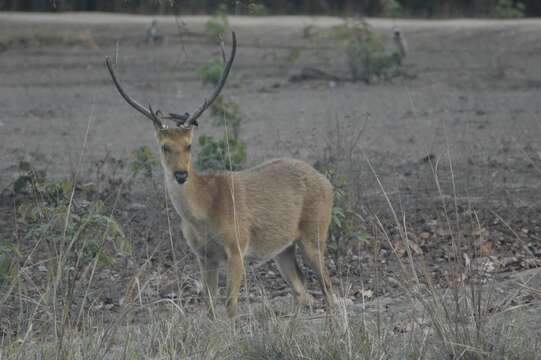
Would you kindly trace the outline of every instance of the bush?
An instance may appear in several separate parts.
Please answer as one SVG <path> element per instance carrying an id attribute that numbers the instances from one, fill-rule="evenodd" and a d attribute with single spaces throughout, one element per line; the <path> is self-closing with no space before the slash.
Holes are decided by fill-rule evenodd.
<path id="1" fill-rule="evenodd" d="M 201 77 L 204 84 L 208 84 L 209 83 L 216 86 L 219 81 L 224 68 L 223 63 L 217 60 L 212 60 L 207 64 L 198 69 L 197 74 Z"/>
<path id="2" fill-rule="evenodd" d="M 241 141 L 225 134 L 223 139 L 215 140 L 212 136 L 202 135 L 199 138 L 199 142 L 200 148 L 198 156 L 197 165 L 201 170 L 228 170 L 233 171 L 242 169 L 242 168 L 246 161 L 246 145 Z"/>
<path id="3" fill-rule="evenodd" d="M 202 135 L 199 138 L 200 150 L 198 155 L 197 166 L 202 170 L 228 170 L 232 171 L 241 170 L 246 162 L 246 145 L 240 138 L 240 130 L 242 118 L 239 104 L 232 100 L 220 95 L 211 106 L 210 113 L 213 120 L 212 124 L 217 127 L 225 127 L 223 138 L 218 140 L 214 139 L 212 136 Z"/>
<path id="4" fill-rule="evenodd" d="M 241 116 L 240 107 L 238 103 L 233 100 L 229 99 L 225 99 L 223 95 L 220 95 L 214 102 L 210 108 L 210 112 L 213 119 L 213 126 L 226 126 L 232 129 L 232 137 L 238 140 L 240 134 Z"/>
<path id="5" fill-rule="evenodd" d="M 347 189 L 349 177 L 337 173 L 336 168 L 331 164 L 326 162 L 324 163 L 316 163 L 315 168 L 326 176 L 333 185 L 333 202 L 332 215 L 329 233 L 330 236 L 329 249 L 334 255 L 337 265 L 339 258 L 345 255 L 353 242 L 361 241 L 366 238 L 366 234 L 362 229 L 357 212 L 352 208 Z"/>
<path id="6" fill-rule="evenodd" d="M 130 152 L 132 159 L 130 163 L 130 167 L 133 177 L 135 177 L 139 174 L 143 174 L 144 176 L 148 178 L 152 177 L 153 173 L 153 168 L 160 164 L 156 156 L 152 150 L 147 146 L 142 146 Z"/>
<path id="7" fill-rule="evenodd" d="M 208 20 L 206 24 L 206 30 L 209 35 L 213 38 L 219 37 L 224 35 L 229 29 L 229 23 L 224 8 L 220 8 L 215 16 Z"/>
<path id="8" fill-rule="evenodd" d="M 254 0 L 252 0 L 248 3 L 247 7 L 249 16 L 250 15 L 257 16 L 264 16 L 269 14 L 268 10 L 266 6 L 262 3 L 260 3 Z"/>
<path id="9" fill-rule="evenodd" d="M 77 197 L 71 196 L 78 192 L 71 180 L 48 180 L 44 171 L 36 171 L 29 163 L 23 162 L 19 166 L 20 175 L 15 183 L 15 193 L 18 197 L 17 213 L 19 220 L 25 224 L 25 237 L 36 240 L 45 239 L 51 251 L 58 255 L 55 260 L 62 262 L 62 267 L 73 267 L 82 266 L 96 259 L 103 264 L 110 264 L 114 262 L 113 254 L 106 252 L 106 244 L 111 244 L 116 253 L 126 254 L 131 253 L 131 244 L 125 236 L 119 223 L 112 217 L 105 214 L 104 203 L 100 200 L 89 202 L 84 199 L 84 194 L 80 193 Z"/>
<path id="10" fill-rule="evenodd" d="M 516 2 L 512 0 L 497 0 L 496 5 L 492 13 L 493 16 L 499 18 L 519 18 L 524 17 L 525 6 L 520 2 Z"/>
<path id="11" fill-rule="evenodd" d="M 348 20 L 344 24 L 334 27 L 333 29 L 322 34 L 322 40 L 331 40 L 335 49 L 334 53 L 341 53 L 345 54 L 345 58 L 351 77 L 353 81 L 363 80 L 369 83 L 376 78 L 388 77 L 399 69 L 401 62 L 400 54 L 394 50 L 390 52 L 386 50 L 383 38 L 371 30 L 366 22 L 361 20 Z"/>
<path id="12" fill-rule="evenodd" d="M 402 15 L 403 11 L 401 4 L 396 0 L 382 0 L 382 14 L 383 16 L 392 17 L 398 17 Z"/>

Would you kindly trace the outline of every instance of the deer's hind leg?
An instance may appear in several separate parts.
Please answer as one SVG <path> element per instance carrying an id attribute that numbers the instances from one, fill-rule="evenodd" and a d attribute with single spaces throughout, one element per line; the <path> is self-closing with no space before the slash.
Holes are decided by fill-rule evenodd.
<path id="1" fill-rule="evenodd" d="M 301 223 L 301 228 L 302 238 L 301 245 L 306 262 L 318 276 L 321 288 L 325 298 L 328 307 L 332 309 L 334 306 L 334 300 L 331 281 L 325 265 L 325 257 L 328 228 L 330 223 L 330 215 L 329 218 L 324 217 L 320 218 L 318 223 L 317 218 L 313 220 Z"/>
<path id="2" fill-rule="evenodd" d="M 293 290 L 297 303 L 303 305 L 310 305 L 311 301 L 311 297 L 306 293 L 304 277 L 295 258 L 295 244 L 293 244 L 277 255 L 275 259 L 281 274 Z"/>

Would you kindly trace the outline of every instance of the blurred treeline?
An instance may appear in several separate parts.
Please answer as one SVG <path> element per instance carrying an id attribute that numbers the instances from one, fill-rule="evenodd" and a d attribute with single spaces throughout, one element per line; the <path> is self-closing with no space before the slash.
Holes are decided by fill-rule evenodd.
<path id="1" fill-rule="evenodd" d="M 541 0 L 145 0 L 0 0 L 0 10 L 33 11 L 96 11 L 163 14 L 211 14 L 219 10 L 234 14 L 245 14 L 250 15 L 253 9 L 258 9 L 257 14 L 314 14 L 345 15 L 388 16 L 390 7 L 398 11 L 393 11 L 392 16 L 441 17 L 457 17 L 461 16 L 474 17 L 492 16 L 495 8 L 503 6 L 520 8 L 523 16 L 541 16 Z"/>

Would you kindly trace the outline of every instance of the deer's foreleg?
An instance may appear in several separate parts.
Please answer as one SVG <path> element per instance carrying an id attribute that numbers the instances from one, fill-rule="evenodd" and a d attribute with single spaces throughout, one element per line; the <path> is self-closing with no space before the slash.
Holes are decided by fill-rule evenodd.
<path id="1" fill-rule="evenodd" d="M 229 318 L 235 317 L 237 313 L 238 299 L 241 285 L 244 273 L 244 269 L 242 256 L 237 252 L 229 255 L 227 262 L 227 299 L 226 304 L 227 314 Z"/>
<path id="2" fill-rule="evenodd" d="M 203 290 L 205 293 L 208 309 L 209 317 L 216 320 L 216 300 L 218 284 L 219 260 L 212 258 L 198 258 L 201 274 L 201 278 L 203 282 Z"/>

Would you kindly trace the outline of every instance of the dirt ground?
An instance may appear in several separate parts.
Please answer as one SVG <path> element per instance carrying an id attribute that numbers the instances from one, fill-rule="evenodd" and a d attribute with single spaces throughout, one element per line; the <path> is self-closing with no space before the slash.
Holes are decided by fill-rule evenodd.
<path id="1" fill-rule="evenodd" d="M 393 26 L 398 26 L 406 37 L 409 51 L 403 69 L 409 75 L 366 85 L 362 82 L 312 80 L 293 82 L 288 80 L 305 66 L 323 67 L 319 52 L 333 53 L 332 49 L 316 49 L 306 36 L 309 27 L 314 33 L 341 23 L 338 18 L 283 17 L 271 18 L 230 17 L 230 23 L 237 33 L 239 44 L 237 59 L 224 92 L 240 104 L 244 122 L 241 136 L 247 143 L 250 164 L 285 155 L 313 162 L 323 159 L 335 160 L 339 170 L 348 175 L 369 240 L 353 247 L 348 256 L 346 278 L 351 287 L 345 294 L 358 304 L 360 289 L 374 289 L 376 297 L 389 298 L 401 296 L 396 282 L 399 264 L 386 242 L 374 257 L 370 239 L 384 236 L 371 225 L 379 218 L 388 232 L 390 242 L 398 246 L 400 235 L 382 188 L 416 245 L 415 255 L 423 258 L 437 282 L 448 282 L 447 266 L 452 236 L 461 237 L 465 257 L 457 260 L 467 269 L 473 256 L 468 250 L 487 244 L 477 262 L 490 262 L 489 280 L 512 278 L 513 273 L 537 268 L 541 263 L 541 48 L 541 20 L 492 21 L 472 20 L 429 21 L 368 19 L 370 26 L 390 39 Z M 0 19 L 0 190 L 10 189 L 17 175 L 17 162 L 26 159 L 55 178 L 70 177 L 82 163 L 79 178 L 91 182 L 96 171 L 95 163 L 107 155 L 126 160 L 132 150 L 143 145 L 155 147 L 151 124 L 125 104 L 114 88 L 104 65 L 105 56 L 113 57 L 125 87 L 133 97 L 158 109 L 180 113 L 194 109 L 211 88 L 202 84 L 195 71 L 212 57 L 219 57 L 217 44 L 202 34 L 208 17 L 182 17 L 188 31 L 180 39 L 173 17 L 157 17 L 164 40 L 159 45 L 144 42 L 145 27 L 156 17 L 90 14 L 36 15 L 2 13 Z M 170 295 L 175 279 L 175 269 L 193 284 L 197 277 L 190 254 L 182 243 L 175 214 L 169 210 L 180 263 L 174 265 L 162 204 L 163 186 L 159 174 L 154 181 L 134 185 L 117 210 L 137 250 L 134 259 L 126 259 L 123 270 L 104 270 L 93 293 L 97 303 L 122 304 L 124 280 L 148 258 L 149 249 L 158 249 L 156 264 L 151 270 L 157 284 L 148 294 L 150 300 Z M 273 297 L 282 296 L 288 289 L 271 264 L 253 272 Z M 0 236 L 14 237 L 12 202 L 3 194 Z M 198 133 L 220 134 L 221 130 L 212 127 L 204 116 Z M 354 135 L 364 126 L 358 144 L 351 146 Z M 344 67 L 338 64 L 329 70 L 344 75 Z M 376 288 L 377 277 L 383 279 L 384 286 Z M 528 298 L 528 304 L 539 304 L 541 300 Z M 300 55 L 297 61 L 290 60 L 296 50 Z M 335 268 L 335 283 L 341 282 Z"/>

